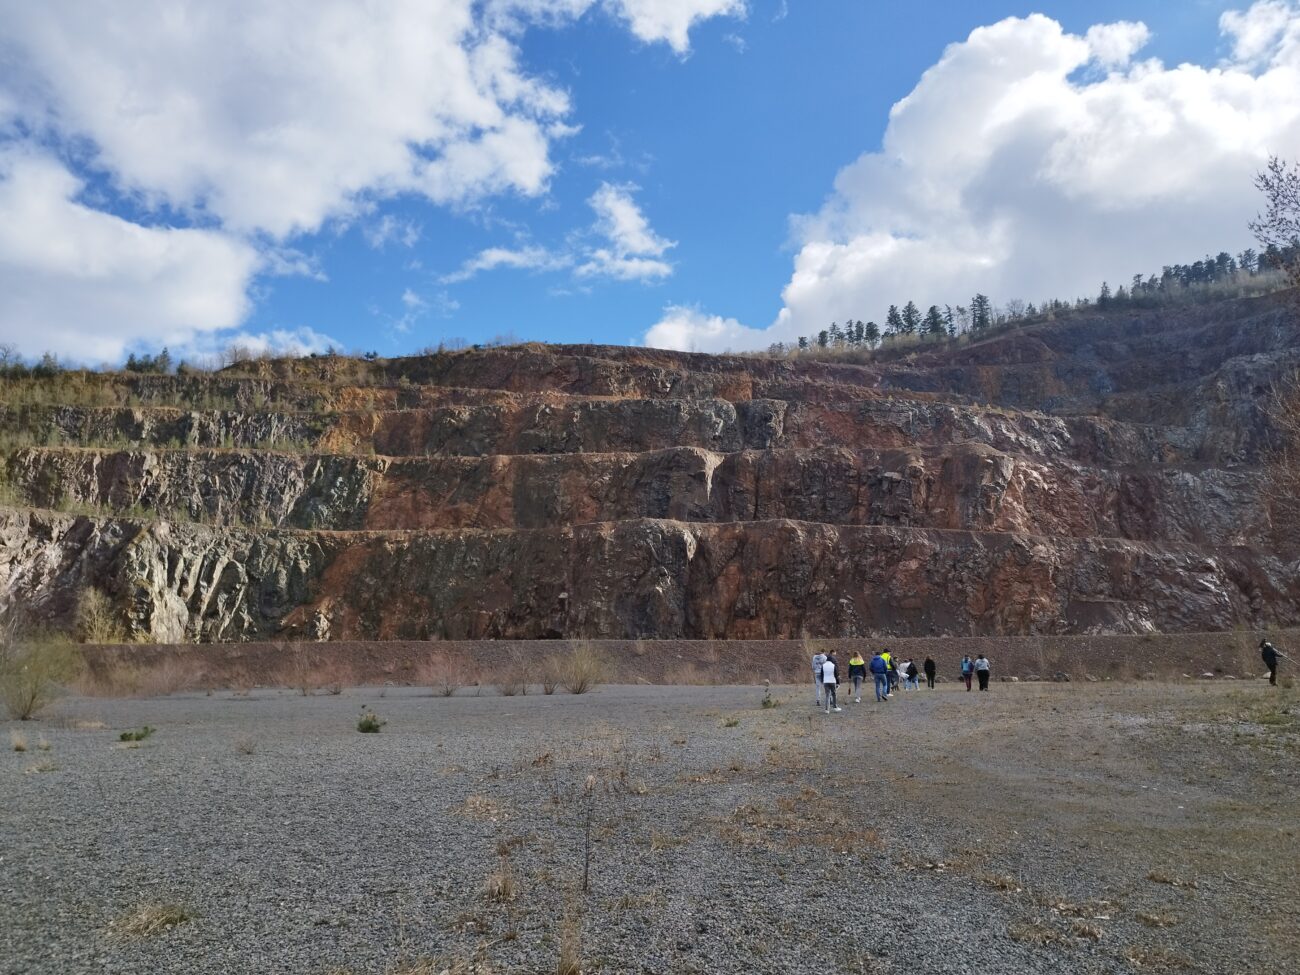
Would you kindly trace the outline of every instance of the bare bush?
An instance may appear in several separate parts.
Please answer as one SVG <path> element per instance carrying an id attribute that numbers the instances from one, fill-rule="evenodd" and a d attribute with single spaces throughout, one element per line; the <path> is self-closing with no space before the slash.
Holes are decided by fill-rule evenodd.
<path id="1" fill-rule="evenodd" d="M 445 657 L 440 659 L 433 659 L 422 662 L 417 668 L 415 678 L 418 684 L 430 687 L 437 696 L 451 697 L 462 687 L 468 683 L 464 668 Z"/>
<path id="2" fill-rule="evenodd" d="M 559 682 L 571 694 L 584 694 L 594 689 L 605 680 L 607 669 L 606 659 L 592 644 L 583 642 L 577 644 L 565 655 L 557 661 Z"/>
<path id="3" fill-rule="evenodd" d="M 0 697 L 11 717 L 20 720 L 29 720 L 56 698 L 68 684 L 76 680 L 83 668 L 83 660 L 78 648 L 66 642 L 49 638 L 19 639 L 11 632 L 0 638 Z"/>
<path id="4" fill-rule="evenodd" d="M 88 588 L 82 592 L 78 602 L 76 620 L 76 635 L 81 642 L 92 644 L 108 644 L 125 642 L 125 633 L 110 599 L 103 591 L 97 588 Z"/>

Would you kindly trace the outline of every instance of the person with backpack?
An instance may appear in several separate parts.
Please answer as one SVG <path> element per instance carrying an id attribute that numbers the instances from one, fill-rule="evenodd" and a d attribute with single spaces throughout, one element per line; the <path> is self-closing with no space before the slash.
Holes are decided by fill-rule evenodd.
<path id="1" fill-rule="evenodd" d="M 836 701 L 836 690 L 838 683 L 837 671 L 838 671 L 837 663 L 833 654 L 827 655 L 822 667 L 822 679 L 826 713 L 842 711 Z"/>
<path id="2" fill-rule="evenodd" d="M 979 654 L 974 662 L 974 668 L 978 681 L 980 691 L 988 691 L 990 672 L 990 663 L 985 654 Z"/>
<path id="3" fill-rule="evenodd" d="M 860 652 L 855 651 L 849 661 L 849 676 L 853 683 L 854 703 L 861 703 L 861 687 L 867 672 L 866 663 Z"/>
<path id="4" fill-rule="evenodd" d="M 927 656 L 923 666 L 923 670 L 927 680 L 927 684 L 930 689 L 935 688 L 936 670 L 936 664 L 933 658 Z"/>
<path id="5" fill-rule="evenodd" d="M 972 660 L 969 655 L 963 655 L 960 665 L 960 671 L 962 679 L 968 692 L 972 689 L 972 678 L 974 670 L 974 665 Z"/>
<path id="6" fill-rule="evenodd" d="M 896 662 L 894 659 L 891 651 L 886 650 L 883 655 L 885 661 L 887 666 L 887 672 L 889 687 L 889 691 L 891 695 L 897 691 L 899 682 L 899 675 Z"/>
<path id="7" fill-rule="evenodd" d="M 1277 680 L 1278 658 L 1278 652 L 1269 641 L 1265 640 L 1260 643 L 1261 657 L 1269 672 L 1269 684 L 1276 687 Z"/>
<path id="8" fill-rule="evenodd" d="M 889 697 L 888 666 L 881 652 L 877 651 L 870 662 L 869 668 L 874 678 L 875 692 L 877 702 L 887 701 Z"/>
<path id="9" fill-rule="evenodd" d="M 817 649 L 813 656 L 811 661 L 815 688 L 815 707 L 822 706 L 823 686 L 822 680 L 823 672 L 823 666 L 828 657 L 821 649 Z"/>

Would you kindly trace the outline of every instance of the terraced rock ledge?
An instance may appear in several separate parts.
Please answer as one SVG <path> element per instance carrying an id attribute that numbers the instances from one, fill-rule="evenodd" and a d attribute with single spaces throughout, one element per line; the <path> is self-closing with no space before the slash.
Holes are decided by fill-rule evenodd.
<path id="1" fill-rule="evenodd" d="M 1177 632 L 1292 626 L 1300 622 L 1300 550 L 1261 497 L 1262 470 L 1278 440 L 1267 410 L 1274 383 L 1300 362 L 1300 333 L 1267 297 L 1155 312 L 1111 312 L 858 365 L 806 359 L 696 355 L 631 348 L 529 345 L 367 362 L 333 357 L 248 363 L 214 375 L 75 374 L 0 382 L 0 578 L 39 622 L 66 626 L 89 589 L 102 591 L 124 636 L 165 642 L 288 639 L 779 639 L 821 637 Z"/>

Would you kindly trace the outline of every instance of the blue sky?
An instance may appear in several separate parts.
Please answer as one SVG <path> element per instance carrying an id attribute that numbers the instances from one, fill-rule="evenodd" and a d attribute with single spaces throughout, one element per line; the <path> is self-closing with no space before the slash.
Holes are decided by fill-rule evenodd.
<path id="1" fill-rule="evenodd" d="M 234 341 L 259 347 L 373 349 L 390 356 L 455 338 L 640 343 L 707 349 L 752 347 L 817 329 L 834 317 L 882 318 L 888 302 L 963 302 L 976 287 L 999 300 L 1092 292 L 1099 281 L 1249 243 L 1250 175 L 1269 152 L 1300 156 L 1300 13 L 1291 2 L 898 3 L 824 0 L 401 0 L 390 24 L 355 23 L 357 4 L 286 0 L 260 16 L 178 0 L 128 14 L 89 0 L 40 9 L 0 0 L 0 106 L 0 219 L 22 232 L 1 240 L 0 337 L 32 355 L 49 346 L 69 358 L 106 359 L 167 343 L 198 355 Z M 529 267 L 472 268 L 482 254 Z M 468 70 L 458 60 L 467 50 L 483 60 Z M 412 22 L 433 25 L 407 43 Z"/>

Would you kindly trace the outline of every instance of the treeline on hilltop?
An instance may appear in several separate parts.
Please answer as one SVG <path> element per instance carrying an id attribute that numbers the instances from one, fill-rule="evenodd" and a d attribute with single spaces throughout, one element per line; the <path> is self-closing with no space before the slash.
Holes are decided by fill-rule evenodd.
<path id="1" fill-rule="evenodd" d="M 1058 320 L 1083 311 L 1122 308 L 1153 308 L 1167 304 L 1264 293 L 1285 285 L 1287 279 L 1280 269 L 1300 262 L 1300 240 L 1283 249 L 1271 245 L 1261 255 L 1249 247 L 1235 256 L 1224 251 L 1189 264 L 1166 265 L 1159 276 L 1134 274 L 1129 284 L 1114 288 L 1104 281 L 1095 297 L 1069 300 L 1049 299 L 1037 304 L 1013 298 L 999 308 L 983 293 L 975 295 L 967 305 L 930 305 L 924 313 L 913 300 L 887 308 L 883 326 L 874 321 L 849 320 L 834 322 L 814 335 L 801 336 L 793 343 L 774 342 L 766 351 L 773 356 L 865 351 L 958 339 L 967 335 L 982 335 L 1002 327 Z"/>

